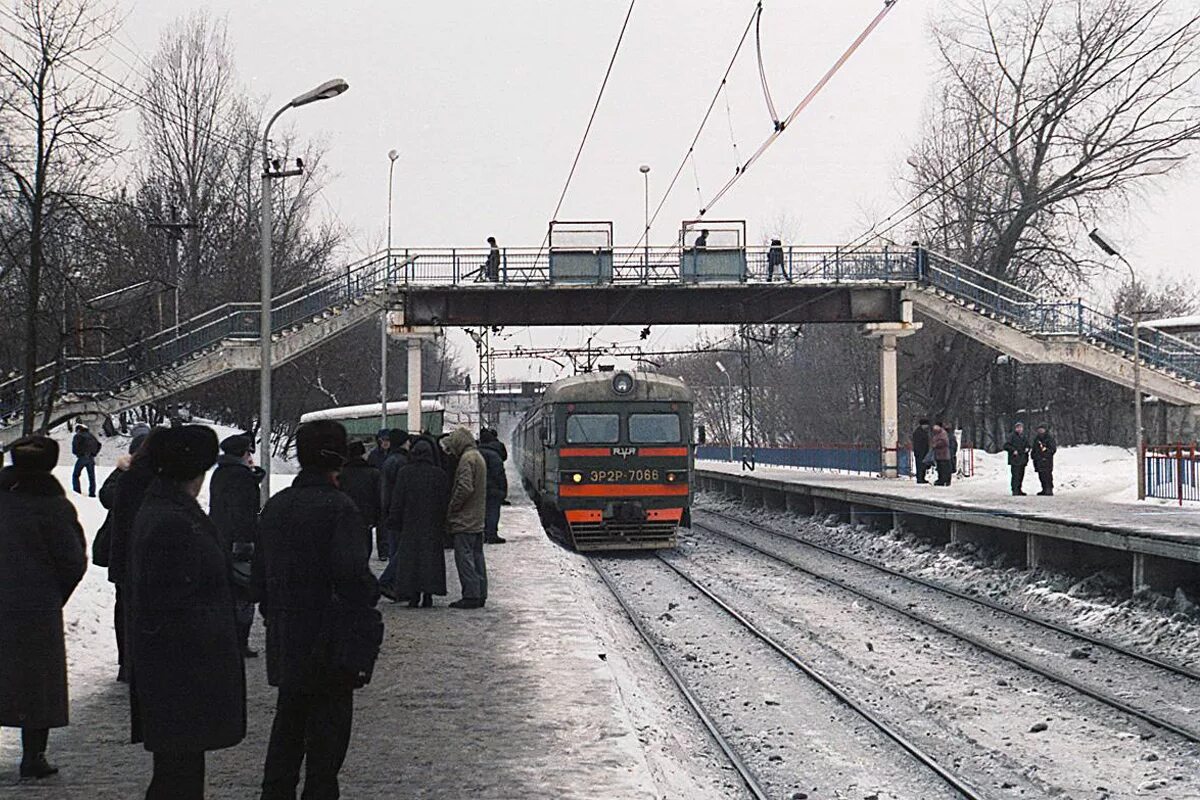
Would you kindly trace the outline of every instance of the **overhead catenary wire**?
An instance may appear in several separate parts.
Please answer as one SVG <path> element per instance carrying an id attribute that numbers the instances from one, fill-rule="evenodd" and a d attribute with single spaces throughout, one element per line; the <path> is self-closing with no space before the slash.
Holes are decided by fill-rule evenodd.
<path id="1" fill-rule="evenodd" d="M 883 7 L 862 32 L 785 119 L 776 122 L 775 129 L 720 190 L 705 204 L 700 209 L 699 214 L 703 216 L 743 177 L 750 168 L 779 138 L 791 124 L 811 103 L 880 24 L 897 4 L 899 0 L 885 0 Z"/>
<path id="2" fill-rule="evenodd" d="M 685 152 L 666 189 L 663 193 L 650 218 L 647 229 L 653 226 L 687 165 L 719 99 L 722 91 L 753 26 L 763 3 L 759 0 L 755 6 L 739 39 L 738 43 L 696 131 L 695 135 Z M 644 230 L 632 249 L 636 250 L 645 240 L 647 232 Z"/>
<path id="3" fill-rule="evenodd" d="M 755 24 L 756 49 L 758 68 L 761 84 L 768 111 L 775 129 L 782 130 L 782 124 L 780 120 L 770 92 L 762 51 L 761 29 L 762 7 L 760 3 Z"/>
<path id="4" fill-rule="evenodd" d="M 579 163 L 589 135 L 595 120 L 624 38 L 636 1 L 631 0 L 628 8 L 615 45 L 594 103 L 593 107 L 564 185 L 550 219 L 556 220 L 560 211 Z M 549 230 L 547 230 L 540 249 L 545 247 L 549 236 Z"/>

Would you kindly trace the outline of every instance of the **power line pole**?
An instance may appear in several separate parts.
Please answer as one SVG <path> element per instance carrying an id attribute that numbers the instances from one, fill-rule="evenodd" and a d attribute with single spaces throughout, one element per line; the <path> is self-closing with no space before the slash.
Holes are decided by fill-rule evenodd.
<path id="1" fill-rule="evenodd" d="M 177 329 L 180 322 L 179 304 L 180 294 L 180 267 L 178 247 L 183 237 L 183 231 L 195 229 L 199 227 L 194 221 L 183 222 L 179 220 L 178 208 L 171 204 L 170 209 L 170 222 L 160 220 L 148 222 L 148 228 L 163 231 L 167 244 L 168 268 L 168 282 L 174 293 L 174 321 L 173 326 Z M 160 302 L 160 318 L 161 316 L 161 300 Z"/>

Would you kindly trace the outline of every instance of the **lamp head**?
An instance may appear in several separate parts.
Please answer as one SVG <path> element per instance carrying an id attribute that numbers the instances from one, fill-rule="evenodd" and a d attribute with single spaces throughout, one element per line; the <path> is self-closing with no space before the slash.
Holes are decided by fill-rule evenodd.
<path id="1" fill-rule="evenodd" d="M 718 359 L 715 364 L 718 370 L 723 374 L 727 374 L 726 369 L 722 363 Z"/>
<path id="2" fill-rule="evenodd" d="M 1097 228 L 1093 228 L 1089 234 L 1089 238 L 1094 242 L 1099 249 L 1109 256 L 1120 256 L 1119 252 L 1106 238 Z"/>
<path id="3" fill-rule="evenodd" d="M 639 167 L 639 171 L 644 174 L 649 173 L 651 168 L 648 164 L 643 164 Z"/>
<path id="4" fill-rule="evenodd" d="M 395 148 L 388 151 L 388 158 L 394 162 L 398 157 L 398 152 Z"/>
<path id="5" fill-rule="evenodd" d="M 344 79 L 336 78 L 325 82 L 292 100 L 289 104 L 290 107 L 297 107 L 321 100 L 330 99 L 339 95 L 349 89 L 348 84 Z"/>

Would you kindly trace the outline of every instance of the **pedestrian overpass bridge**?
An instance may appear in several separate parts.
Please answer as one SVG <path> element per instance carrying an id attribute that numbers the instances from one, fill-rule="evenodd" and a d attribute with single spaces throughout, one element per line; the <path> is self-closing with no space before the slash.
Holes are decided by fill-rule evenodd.
<path id="1" fill-rule="evenodd" d="M 1080 300 L 1036 295 L 924 248 L 758 247 L 673 247 L 659 248 L 503 248 L 489 261 L 489 249 L 405 248 L 378 253 L 274 298 L 271 309 L 272 365 L 281 365 L 388 311 L 394 337 L 428 335 L 429 328 L 488 325 L 569 326 L 619 324 L 856 323 L 880 341 L 884 442 L 896 443 L 895 398 L 896 338 L 917 332 L 914 311 L 1026 363 L 1062 363 L 1130 388 L 1133 384 L 1133 321 L 1097 310 Z M 34 405 L 39 421 L 50 403 L 52 423 L 87 414 L 110 414 L 168 397 L 234 371 L 259 369 L 259 303 L 227 303 L 143 340 L 134 353 L 127 347 L 103 355 L 44 365 L 34 376 Z M 1174 404 L 1200 407 L 1200 346 L 1152 328 L 1140 328 L 1142 390 Z M 0 384 L 0 445 L 20 436 L 25 383 L 19 376 Z"/>

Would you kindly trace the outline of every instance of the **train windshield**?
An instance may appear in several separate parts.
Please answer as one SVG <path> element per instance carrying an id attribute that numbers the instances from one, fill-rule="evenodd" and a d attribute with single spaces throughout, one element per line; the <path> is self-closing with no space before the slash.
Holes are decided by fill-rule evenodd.
<path id="1" fill-rule="evenodd" d="M 629 415 L 628 423 L 629 433 L 629 442 L 636 444 L 656 444 L 679 443 L 681 438 L 680 421 L 678 415 L 673 413 L 636 413 Z"/>
<path id="2" fill-rule="evenodd" d="M 566 442 L 574 444 L 598 443 L 607 444 L 618 443 L 620 438 L 619 423 L 619 414 L 572 414 L 567 417 L 566 424 Z"/>

